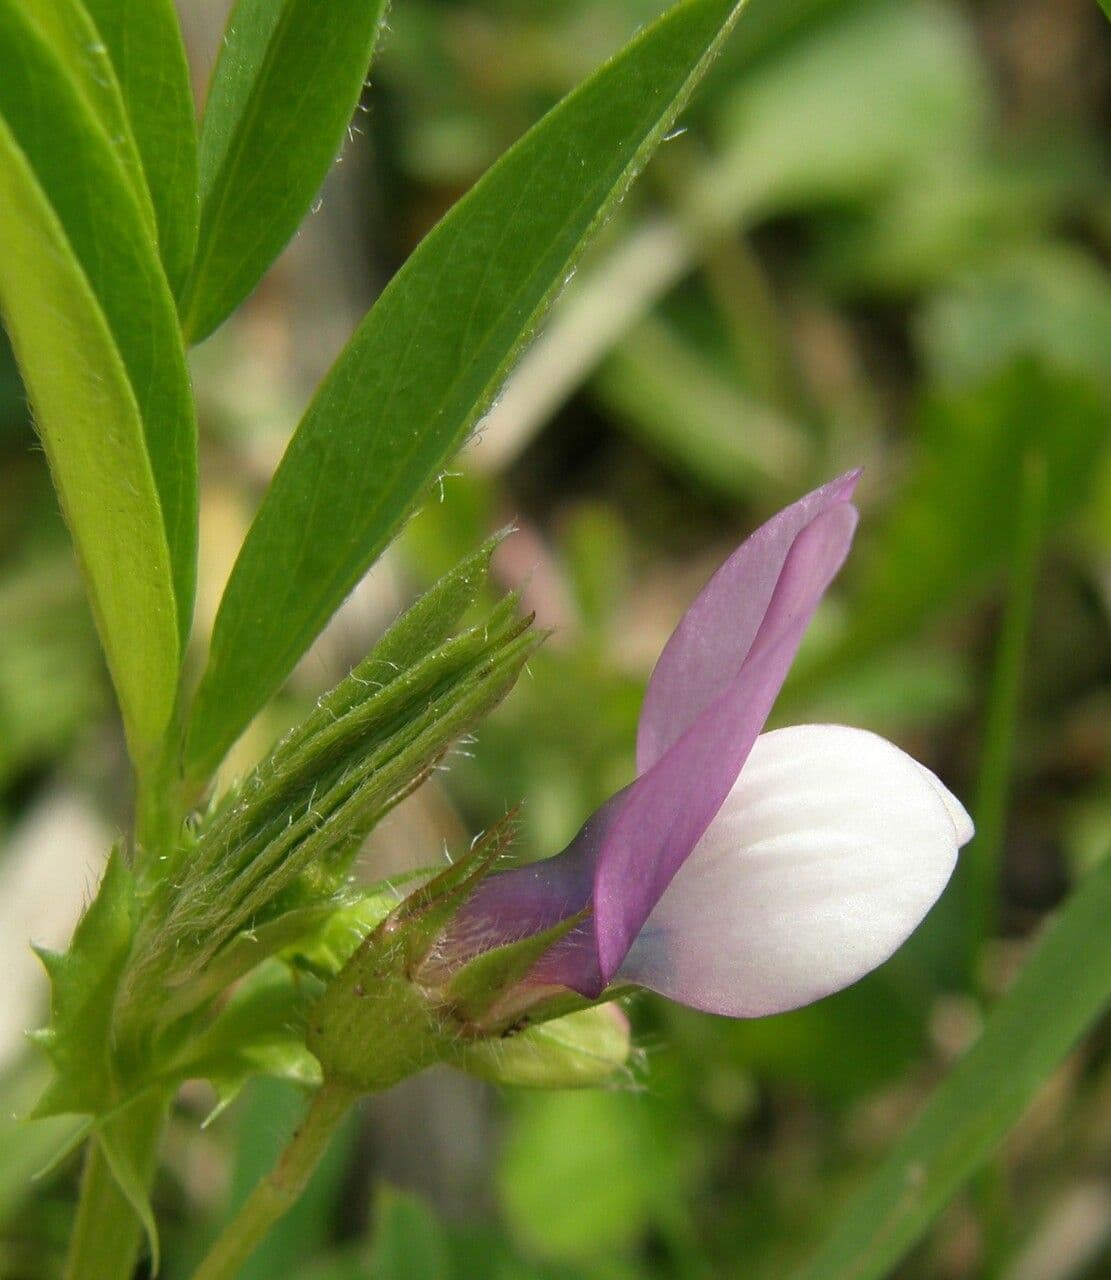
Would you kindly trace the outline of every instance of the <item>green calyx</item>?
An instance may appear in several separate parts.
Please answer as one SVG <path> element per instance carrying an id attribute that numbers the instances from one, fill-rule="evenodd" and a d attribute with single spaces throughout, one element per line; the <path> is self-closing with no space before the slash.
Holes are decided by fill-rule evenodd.
<path id="1" fill-rule="evenodd" d="M 489 833 L 462 859 L 410 894 L 353 952 L 311 1011 L 306 1044 L 321 1063 L 325 1078 L 362 1092 L 377 1092 L 435 1063 L 453 1058 L 466 1029 L 454 1010 L 442 999 L 433 980 L 422 982 L 439 941 L 460 907 L 506 846 L 509 819 Z"/>
<path id="2" fill-rule="evenodd" d="M 487 1079 L 545 1087 L 572 1087 L 609 1081 L 625 1069 L 630 1050 L 628 1024 L 613 1005 L 598 1006 L 562 988 L 527 981 L 531 970 L 546 952 L 582 922 L 582 912 L 541 933 L 508 942 L 473 955 L 462 954 L 451 924 L 479 881 L 490 871 L 509 839 L 510 819 L 506 819 L 459 861 L 404 900 L 354 952 L 310 1011 L 307 1044 L 321 1065 L 325 1079 L 353 1090 L 371 1092 L 383 1089 L 437 1062 L 445 1062 Z"/>

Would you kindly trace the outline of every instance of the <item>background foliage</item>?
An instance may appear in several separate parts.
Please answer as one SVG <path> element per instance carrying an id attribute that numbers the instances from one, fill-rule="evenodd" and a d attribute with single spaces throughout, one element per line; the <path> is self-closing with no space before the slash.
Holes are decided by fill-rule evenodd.
<path id="1" fill-rule="evenodd" d="M 999 865 L 982 839 L 927 925 L 883 971 L 820 1006 L 766 1022 L 727 1023 L 643 997 L 632 1009 L 644 1061 L 631 1088 L 598 1094 L 503 1094 L 435 1072 L 372 1102 L 336 1146 L 303 1202 L 243 1274 L 319 1277 L 783 1277 L 804 1259 L 948 1071 L 1068 890 L 1089 878 L 1111 843 L 1107 780 L 1111 472 L 1106 447 L 1111 391 L 1111 205 L 1100 175 L 1108 91 L 1107 25 L 1092 3 L 754 0 L 684 121 L 569 283 L 549 325 L 453 474 L 340 614 L 226 767 L 239 773 L 366 649 L 398 606 L 510 519 L 521 527 L 499 552 L 498 572 L 557 633 L 478 740 L 376 832 L 364 861 L 371 878 L 418 863 L 488 825 L 522 797 L 522 845 L 530 857 L 558 850 L 587 813 L 629 777 L 638 700 L 658 648 L 709 569 L 758 520 L 815 482 L 858 462 L 867 465 L 858 547 L 776 710 L 779 722 L 829 718 L 878 729 L 913 751 L 977 808 L 992 795 L 985 745 L 997 642 L 1017 564 L 1030 459 L 1045 472 L 1029 629 Z M 369 303 L 436 219 L 537 117 L 666 6 L 659 0 L 397 0 L 364 104 L 314 215 L 242 312 L 193 355 L 203 441 L 199 634 L 207 634 L 235 549 L 310 391 Z M 85 605 L 15 373 L 0 368 L 0 794 L 0 942 L 14 941 L 0 1046 L 0 1276 L 56 1275 L 74 1193 L 72 1161 L 26 1186 L 58 1144 L 62 1120 L 33 1130 L 11 1124 L 41 1083 L 18 1041 L 43 992 L 21 952 L 27 919 L 59 943 L 124 816 L 124 757 Z M 908 1277 L 1006 1276 L 1018 1280 L 1095 1276 L 1111 1230 L 1107 1045 L 1092 1034 L 1043 1085 L 991 1165 L 951 1205 L 898 1272 Z M 194 1124 L 212 1102 L 200 1089 L 182 1097 L 157 1198 L 164 1225 L 164 1274 L 179 1277 L 279 1148 L 301 1105 L 292 1091 L 262 1082 L 198 1139 Z M 196 82 L 204 83 L 223 13 L 215 0 L 182 9 Z M 1087 960 L 1080 942 L 1050 972 L 1063 987 Z M 1052 984 L 1031 996 L 1034 1019 L 1056 1013 Z M 154 347 L 172 387 L 179 354 Z"/>

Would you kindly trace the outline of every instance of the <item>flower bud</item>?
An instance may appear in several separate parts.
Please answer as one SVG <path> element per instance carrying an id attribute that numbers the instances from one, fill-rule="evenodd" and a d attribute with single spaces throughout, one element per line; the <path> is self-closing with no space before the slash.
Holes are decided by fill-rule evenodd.
<path id="1" fill-rule="evenodd" d="M 604 1086 L 627 1073 L 631 1049 L 629 1021 L 618 1005 L 612 1002 L 588 1008 L 530 1027 L 515 1035 L 486 1039 L 466 1047 L 456 1064 L 467 1072 L 497 1084 L 552 1089 Z"/>

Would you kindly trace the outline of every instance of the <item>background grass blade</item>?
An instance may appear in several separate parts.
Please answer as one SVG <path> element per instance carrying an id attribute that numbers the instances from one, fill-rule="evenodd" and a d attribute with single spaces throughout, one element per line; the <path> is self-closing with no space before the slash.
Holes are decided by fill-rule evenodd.
<path id="1" fill-rule="evenodd" d="M 969 989 L 986 996 L 981 958 L 985 944 L 997 935 L 1009 797 L 1018 732 L 1025 660 L 1033 616 L 1044 532 L 1044 511 L 1046 496 L 1046 471 L 1043 454 L 1031 449 L 1022 460 L 1008 592 L 1000 624 L 985 710 L 980 769 L 974 806 L 975 836 L 962 857 L 961 881 L 966 892 L 968 967 Z"/>
<path id="2" fill-rule="evenodd" d="M 946 1079 L 909 1132 L 841 1214 L 830 1236 L 795 1280 L 874 1280 L 887 1275 L 1018 1119 L 1040 1085 L 1083 1032 L 1099 1017 L 1111 994 L 1111 930 L 1106 926 L 1111 908 L 1111 858 L 1106 858 L 1080 887 L 1035 950 L 1015 984 L 991 1016 L 980 1039 Z"/>
<path id="3" fill-rule="evenodd" d="M 930 619 L 952 614 L 980 592 L 1006 564 L 1017 537 L 1025 456 L 1044 458 L 1045 476 L 1042 521 L 1048 534 L 1062 525 L 1093 490 L 1108 448 L 1106 394 L 1090 380 L 1052 369 L 1041 361 L 1022 358 L 967 391 L 934 391 L 916 411 L 915 459 L 907 481 L 877 534 L 862 568 L 850 624 L 833 644 L 798 664 L 785 689 L 781 708 L 805 697 L 824 682 L 861 669 L 886 647 L 905 642 Z"/>
<path id="4" fill-rule="evenodd" d="M 386 9 L 386 0 L 239 0 L 230 19 L 207 97 L 200 142 L 201 224 L 195 266 L 183 306 L 185 328 L 192 342 L 206 337 L 249 294 L 305 216 L 340 146 L 356 106 Z"/>
<path id="5" fill-rule="evenodd" d="M 172 0 L 84 0 L 111 58 L 141 159 L 155 214 L 162 262 L 173 290 L 180 289 L 189 270 L 196 241 L 198 213 L 195 109 L 180 27 Z"/>
<path id="6" fill-rule="evenodd" d="M 89 93 L 73 71 L 73 62 L 55 35 L 56 24 L 38 23 L 39 14 L 55 11 L 50 4 L 25 7 L 17 0 L 0 0 L 0 112 L 17 146 L 33 170 L 35 182 L 64 230 L 67 257 L 75 258 L 95 298 L 127 376 L 144 433 L 137 447 L 148 454 L 169 551 L 180 636 L 184 640 L 191 617 L 195 577 L 197 514 L 196 430 L 190 385 L 174 303 L 157 252 L 152 216 L 136 193 L 135 178 L 122 163 L 128 147 L 118 148 L 101 112 L 89 108 Z M 115 81 L 110 64 L 104 67 L 109 85 Z"/>
<path id="7" fill-rule="evenodd" d="M 137 406 L 105 318 L 29 164 L 0 116 L 0 263 L 0 310 L 22 372 L 65 515 L 85 571 L 94 613 L 117 691 L 132 755 L 139 763 L 149 756 L 171 717 L 177 684 L 178 646 L 168 549 Z"/>
<path id="8" fill-rule="evenodd" d="M 742 8 L 731 0 L 690 0 L 675 7 L 557 107 L 504 156 L 428 236 L 387 288 L 332 369 L 299 426 L 245 541 L 217 616 L 209 664 L 195 706 L 186 766 L 198 777 L 205 775 L 285 677 L 328 618 L 397 531 L 403 519 L 488 408 L 525 342 L 572 269 L 587 237 L 619 199 L 673 121 Z"/>

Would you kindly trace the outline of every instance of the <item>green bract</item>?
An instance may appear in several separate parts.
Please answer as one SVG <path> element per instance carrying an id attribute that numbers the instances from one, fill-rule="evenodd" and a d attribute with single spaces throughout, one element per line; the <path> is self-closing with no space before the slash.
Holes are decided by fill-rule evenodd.
<path id="1" fill-rule="evenodd" d="M 139 929 L 134 967 L 133 1021 L 143 1024 L 158 1017 L 160 993 L 169 986 L 179 1004 L 195 982 L 207 989 L 206 971 L 242 931 L 259 932 L 284 916 L 341 893 L 351 859 L 368 832 L 401 799 L 417 787 L 444 752 L 508 692 L 538 641 L 511 612 L 512 601 L 482 626 L 461 634 L 401 671 L 380 665 L 374 654 L 321 703 L 322 714 L 352 696 L 359 700 L 314 732 L 295 731 L 210 816 L 202 828 L 151 885 Z"/>
<path id="2" fill-rule="evenodd" d="M 52 981 L 51 1023 L 36 1039 L 49 1056 L 55 1072 L 36 1114 L 84 1113 L 92 1117 L 103 1156 L 153 1238 L 153 1222 L 129 1154 L 127 1115 L 149 1097 L 159 1108 L 182 1080 L 201 1075 L 213 1081 L 221 1109 L 253 1074 L 270 1074 L 312 1085 L 321 1079 L 321 1066 L 306 1045 L 311 1005 L 360 942 L 399 902 L 395 888 L 357 895 L 347 885 L 346 869 L 365 835 L 392 806 L 421 782 L 442 754 L 508 691 L 538 642 L 508 596 L 472 627 L 452 634 L 483 588 L 495 538 L 449 573 L 389 630 L 368 657 L 293 732 L 183 840 L 171 856 L 132 872 L 118 848 L 66 955 L 40 952 Z M 237 981 L 235 993 L 225 1005 L 220 998 Z"/>
<path id="3" fill-rule="evenodd" d="M 118 1104 L 120 1083 L 111 1051 L 112 1027 L 119 980 L 128 959 L 135 925 L 135 886 L 118 848 L 111 855 L 96 897 L 78 925 L 67 953 L 37 951 L 51 980 L 51 1023 L 34 1037 L 50 1058 L 55 1076 L 35 1109 L 38 1115 L 73 1113 L 105 1114 Z"/>

